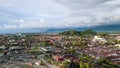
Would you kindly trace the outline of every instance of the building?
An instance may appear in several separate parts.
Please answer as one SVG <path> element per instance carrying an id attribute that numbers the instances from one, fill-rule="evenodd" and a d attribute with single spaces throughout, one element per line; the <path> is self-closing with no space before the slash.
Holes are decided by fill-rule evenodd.
<path id="1" fill-rule="evenodd" d="M 107 40 L 103 38 L 102 38 L 99 36 L 94 36 L 93 40 L 91 41 L 101 43 L 107 43 Z"/>

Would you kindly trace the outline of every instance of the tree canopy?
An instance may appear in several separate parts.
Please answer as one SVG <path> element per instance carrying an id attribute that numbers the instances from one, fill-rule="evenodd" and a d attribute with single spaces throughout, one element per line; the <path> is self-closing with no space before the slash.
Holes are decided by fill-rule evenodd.
<path id="1" fill-rule="evenodd" d="M 94 31 L 91 29 L 87 29 L 89 30 L 80 31 L 74 30 L 70 30 L 59 33 L 61 35 L 67 35 L 76 36 L 89 35 L 96 35 L 98 33 Z"/>

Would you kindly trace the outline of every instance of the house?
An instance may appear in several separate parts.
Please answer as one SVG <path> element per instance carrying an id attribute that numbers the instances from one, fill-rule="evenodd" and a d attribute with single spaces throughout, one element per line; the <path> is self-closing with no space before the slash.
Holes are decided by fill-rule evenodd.
<path id="1" fill-rule="evenodd" d="M 119 41 L 120 41 L 120 36 L 115 37 L 116 40 Z"/>
<path id="2" fill-rule="evenodd" d="M 4 50 L 2 49 L 0 49 L 0 57 L 4 56 Z"/>
<path id="3" fill-rule="evenodd" d="M 12 54 L 21 54 L 22 53 L 22 49 L 18 48 L 20 49 L 13 49 L 9 51 L 11 55 Z"/>
<path id="4" fill-rule="evenodd" d="M 113 46 L 120 47 L 120 44 L 116 44 Z"/>
<path id="5" fill-rule="evenodd" d="M 65 59 L 60 55 L 52 55 L 53 59 L 57 61 L 61 61 Z"/>
<path id="6" fill-rule="evenodd" d="M 17 43 L 11 43 L 9 46 L 9 50 L 16 49 L 18 49 L 22 47 Z"/>
<path id="7" fill-rule="evenodd" d="M 23 49 L 25 48 L 20 45 L 21 44 L 16 43 L 12 43 L 9 45 L 8 54 L 21 54 Z"/>
<path id="8" fill-rule="evenodd" d="M 0 57 L 4 56 L 4 53 L 0 53 Z"/>
<path id="9" fill-rule="evenodd" d="M 5 51 L 6 47 L 5 45 L 0 45 L 0 57 L 4 56 L 5 55 Z"/>
<path id="10" fill-rule="evenodd" d="M 102 38 L 99 36 L 94 36 L 93 40 L 91 41 L 96 42 L 103 43 L 107 43 L 107 40 L 103 38 Z"/>
<path id="11" fill-rule="evenodd" d="M 0 49 L 6 49 L 6 46 L 4 45 L 0 45 Z"/>
<path id="12" fill-rule="evenodd" d="M 42 47 L 39 49 L 43 52 L 47 53 L 51 52 L 51 48 L 49 47 Z"/>

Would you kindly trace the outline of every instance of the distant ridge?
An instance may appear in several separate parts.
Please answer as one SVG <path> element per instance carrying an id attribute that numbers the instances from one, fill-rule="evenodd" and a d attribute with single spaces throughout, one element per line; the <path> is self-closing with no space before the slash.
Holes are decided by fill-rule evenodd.
<path id="1" fill-rule="evenodd" d="M 61 32 L 69 30 L 73 30 L 82 31 L 84 30 L 91 29 L 97 32 L 120 32 L 120 24 L 115 24 L 117 25 L 114 24 L 110 24 L 112 25 L 105 25 L 90 27 L 80 27 L 72 28 L 74 27 L 64 28 L 36 28 L 26 29 L 22 30 L 24 29 L 14 30 L 10 30 L 12 31 L 8 30 L 4 31 L 3 29 L 4 32 L 0 32 L 3 33 L 21 33 L 19 32 L 26 33 L 37 33 L 35 32 L 41 33 L 45 33 L 58 32 L 56 33 Z"/>
<path id="2" fill-rule="evenodd" d="M 115 24 L 117 25 L 105 25 L 93 27 L 92 29 L 96 31 L 102 31 L 105 32 L 103 31 L 108 32 L 120 32 L 120 24 Z"/>
<path id="3" fill-rule="evenodd" d="M 58 29 L 54 28 L 51 28 L 46 31 L 49 32 L 59 32 L 69 30 L 77 30 L 82 31 L 88 29 L 93 29 L 94 31 L 101 32 L 120 32 L 120 24 L 116 25 L 118 24 L 114 25 L 104 25 L 91 27 L 84 27 L 70 28 L 56 28 Z"/>

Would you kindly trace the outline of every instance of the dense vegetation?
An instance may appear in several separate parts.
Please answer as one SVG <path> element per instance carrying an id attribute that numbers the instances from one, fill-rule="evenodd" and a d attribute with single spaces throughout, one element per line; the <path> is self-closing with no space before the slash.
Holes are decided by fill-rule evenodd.
<path id="1" fill-rule="evenodd" d="M 96 35 L 98 33 L 92 30 L 93 29 L 89 29 L 84 31 L 79 31 L 73 30 L 65 31 L 58 34 L 62 35 L 66 35 L 77 36 L 90 35 Z"/>
<path id="2" fill-rule="evenodd" d="M 75 66 L 74 67 L 70 67 L 68 66 L 72 63 L 65 60 L 66 61 L 62 61 L 64 62 L 60 65 L 60 68 L 120 68 L 118 65 L 114 64 L 112 64 L 109 60 L 101 58 L 100 58 L 98 59 L 97 59 L 93 62 L 92 62 L 89 60 L 90 61 L 86 60 L 88 61 L 83 61 L 83 60 L 78 63 L 79 62 L 74 62 L 71 64 Z"/>

